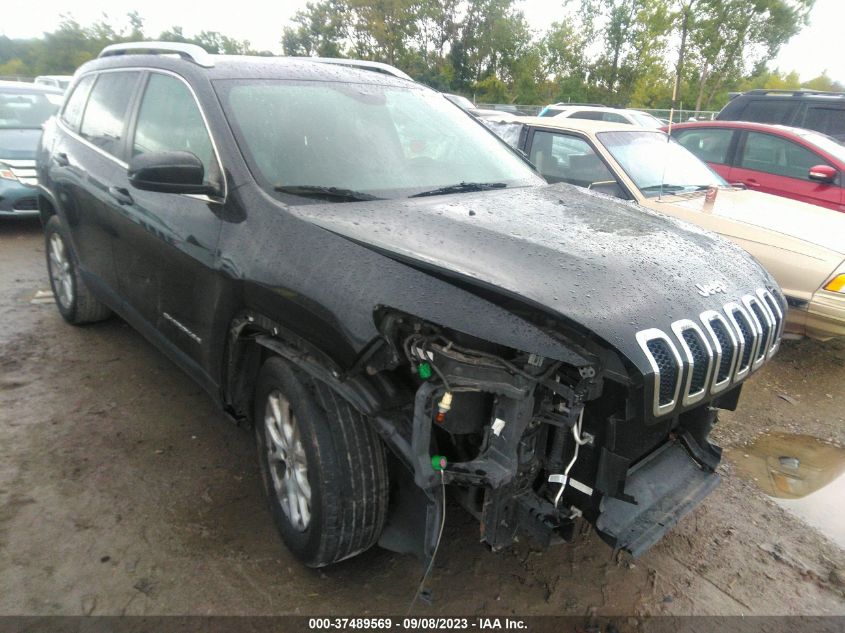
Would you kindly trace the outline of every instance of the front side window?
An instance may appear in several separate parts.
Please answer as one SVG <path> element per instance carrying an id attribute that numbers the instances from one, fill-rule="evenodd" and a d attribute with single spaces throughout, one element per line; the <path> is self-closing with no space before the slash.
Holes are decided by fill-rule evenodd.
<path id="1" fill-rule="evenodd" d="M 186 151 L 192 153 L 200 159 L 204 165 L 206 178 L 216 170 L 212 143 L 197 103 L 187 86 L 178 78 L 158 73 L 151 73 L 139 109 L 132 150 L 132 156 L 152 152 L 175 151 Z"/>
<path id="2" fill-rule="evenodd" d="M 129 103 L 136 86 L 139 72 L 104 72 L 99 75 L 87 103 L 80 129 L 81 136 L 110 154 L 117 156 L 120 152 L 125 121 Z"/>
<path id="3" fill-rule="evenodd" d="M 604 113 L 600 111 L 590 110 L 585 111 L 577 111 L 571 114 L 569 118 L 583 119 L 588 120 L 604 120 Z"/>
<path id="4" fill-rule="evenodd" d="M 283 191 L 282 199 L 292 204 L 306 204 L 304 197 L 290 199 L 290 190 L 306 187 L 349 191 L 382 198 L 406 197 L 464 183 L 480 183 L 495 187 L 536 185 L 544 183 L 522 159 L 494 135 L 434 91 L 414 86 L 283 80 L 219 80 L 214 83 L 240 147 L 258 183 L 270 191 Z"/>
<path id="5" fill-rule="evenodd" d="M 95 75 L 85 75 L 77 84 L 66 102 L 61 118 L 72 130 L 77 131 L 82 118 L 83 113 L 90 89 L 95 79 Z"/>
<path id="6" fill-rule="evenodd" d="M 630 131 L 604 132 L 598 134 L 599 139 L 635 184 L 645 197 L 657 197 L 663 194 L 677 194 L 704 190 L 712 186 L 727 186 L 726 182 L 697 157 L 673 139 L 669 139 L 665 133 L 655 131 L 634 130 Z"/>
<path id="7" fill-rule="evenodd" d="M 60 99 L 61 95 L 10 88 L 4 88 L 0 93 L 0 129 L 39 129 L 57 111 L 59 103 L 56 97 Z"/>
<path id="8" fill-rule="evenodd" d="M 530 160 L 535 164 L 542 175 L 550 182 L 564 182 L 584 187 L 590 187 L 598 183 L 615 182 L 615 178 L 602 160 L 586 140 L 572 135 L 547 132 L 538 130 L 534 133 L 530 151 Z"/>
<path id="9" fill-rule="evenodd" d="M 673 134 L 680 144 L 705 162 L 727 164 L 727 155 L 734 132 L 730 129 L 704 128 L 694 128 L 685 130 L 677 130 Z"/>
<path id="10" fill-rule="evenodd" d="M 773 135 L 754 132 L 748 132 L 740 162 L 740 166 L 747 169 L 783 176 L 807 180 L 809 169 L 814 166 L 821 164 L 827 164 L 819 155 L 793 142 Z"/>

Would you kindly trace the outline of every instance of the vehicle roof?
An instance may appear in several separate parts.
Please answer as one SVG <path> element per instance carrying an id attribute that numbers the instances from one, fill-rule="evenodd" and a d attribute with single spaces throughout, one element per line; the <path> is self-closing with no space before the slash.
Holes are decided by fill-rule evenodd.
<path id="1" fill-rule="evenodd" d="M 40 75 L 35 78 L 38 79 L 69 79 L 73 76 L 71 75 Z"/>
<path id="2" fill-rule="evenodd" d="M 813 145 L 813 137 L 820 136 L 824 136 L 835 142 L 839 142 L 830 136 L 818 131 L 777 124 L 772 124 L 742 121 L 722 120 L 716 120 L 714 121 L 706 121 L 688 122 L 673 124 L 673 129 L 711 128 L 716 127 L 742 129 L 772 133 L 780 136 L 797 138 Z M 663 130 L 668 129 L 668 126 L 664 126 Z"/>
<path id="3" fill-rule="evenodd" d="M 47 93 L 52 94 L 63 94 L 63 90 L 50 86 L 40 85 L 27 82 L 4 81 L 0 81 L 0 92 L 13 89 L 19 92 Z"/>
<path id="4" fill-rule="evenodd" d="M 98 58 L 86 63 L 78 69 L 77 74 L 99 70 L 119 68 L 158 68 L 191 75 L 200 73 L 211 79 L 269 79 L 335 81 L 380 85 L 413 86 L 422 87 L 422 85 L 377 71 L 315 61 L 306 58 L 233 55 L 209 55 L 208 59 L 214 62 L 212 67 L 204 67 L 175 55 L 140 53 Z"/>
<path id="5" fill-rule="evenodd" d="M 552 128 L 561 130 L 583 132 L 592 135 L 602 132 L 623 131 L 649 131 L 660 132 L 659 130 L 655 130 L 648 128 L 633 126 L 629 124 L 590 120 L 586 119 L 576 119 L 561 117 L 519 117 L 516 121 L 535 127 Z"/>

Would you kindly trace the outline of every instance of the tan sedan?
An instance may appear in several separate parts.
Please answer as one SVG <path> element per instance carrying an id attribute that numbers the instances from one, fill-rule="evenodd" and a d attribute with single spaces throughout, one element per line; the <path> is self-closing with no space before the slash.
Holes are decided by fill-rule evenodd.
<path id="1" fill-rule="evenodd" d="M 789 302 L 786 329 L 788 333 L 824 340 L 845 335 L 845 214 L 788 199 L 732 187 L 689 151 L 660 131 L 604 122 L 572 119 L 520 117 L 517 121 L 487 123 L 494 131 L 527 154 L 548 182 L 565 182 L 636 202 L 650 209 L 693 223 L 731 239 L 756 257 L 779 282 Z"/>

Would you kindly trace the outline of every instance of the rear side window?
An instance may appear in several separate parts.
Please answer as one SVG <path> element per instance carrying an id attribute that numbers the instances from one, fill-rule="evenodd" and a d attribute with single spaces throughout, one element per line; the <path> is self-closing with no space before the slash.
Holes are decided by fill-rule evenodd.
<path id="1" fill-rule="evenodd" d="M 604 120 L 604 113 L 600 111 L 591 111 L 578 111 L 569 116 L 571 118 L 591 120 Z"/>
<path id="2" fill-rule="evenodd" d="M 78 82 L 70 96 L 68 98 L 61 116 L 63 122 L 69 126 L 73 131 L 78 131 L 89 92 L 96 75 L 87 75 Z"/>
<path id="3" fill-rule="evenodd" d="M 827 107 L 809 106 L 804 118 L 803 127 L 809 129 L 818 131 L 841 140 L 845 137 L 845 109 Z"/>
<path id="4" fill-rule="evenodd" d="M 807 180 L 809 169 L 814 166 L 821 164 L 827 164 L 819 155 L 791 141 L 772 135 L 753 132 L 749 132 L 743 149 L 740 165 L 744 168 L 772 174 Z"/>
<path id="5" fill-rule="evenodd" d="M 791 119 L 797 107 L 796 102 L 783 99 L 764 98 L 751 100 L 742 111 L 740 116 L 736 117 L 739 120 L 762 123 L 781 124 L 787 124 Z"/>
<path id="6" fill-rule="evenodd" d="M 734 130 L 723 129 L 699 128 L 687 130 L 676 130 L 673 134 L 681 145 L 705 162 L 724 164 L 727 162 L 727 156 Z"/>
<path id="7" fill-rule="evenodd" d="M 214 168 L 213 151 L 212 144 L 198 106 L 188 87 L 178 78 L 158 73 L 151 73 L 140 107 L 132 149 L 133 156 L 143 153 L 169 151 L 185 151 L 193 153 L 203 162 L 207 179 Z"/>
<path id="8" fill-rule="evenodd" d="M 120 151 L 125 121 L 129 104 L 136 86 L 139 72 L 108 72 L 100 74 L 93 88 L 85 110 L 80 130 L 80 134 L 87 140 L 109 153 L 116 156 Z"/>

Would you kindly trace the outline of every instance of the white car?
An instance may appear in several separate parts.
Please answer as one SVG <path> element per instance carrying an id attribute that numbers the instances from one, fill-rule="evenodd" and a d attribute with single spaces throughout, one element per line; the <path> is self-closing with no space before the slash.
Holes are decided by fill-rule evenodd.
<path id="1" fill-rule="evenodd" d="M 653 129 L 658 129 L 664 126 L 664 122 L 650 114 L 637 110 L 625 109 L 594 105 L 563 103 L 557 103 L 546 106 L 540 113 L 539 117 L 557 117 L 593 120 L 632 125 Z"/>
<path id="2" fill-rule="evenodd" d="M 35 78 L 34 83 L 38 85 L 50 86 L 65 91 L 72 80 L 72 76 L 68 75 L 43 75 Z"/>

